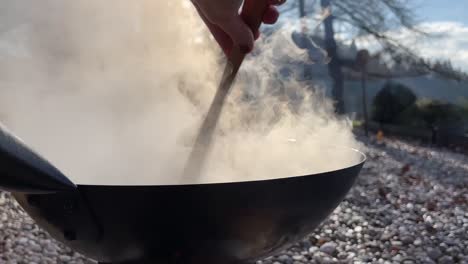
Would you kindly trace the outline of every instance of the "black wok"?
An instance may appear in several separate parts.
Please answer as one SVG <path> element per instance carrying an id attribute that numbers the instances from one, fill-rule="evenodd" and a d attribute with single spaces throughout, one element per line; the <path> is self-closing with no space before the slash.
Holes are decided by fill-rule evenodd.
<path id="1" fill-rule="evenodd" d="M 312 175 L 257 181 L 210 184 L 159 186 L 117 186 L 75 185 L 45 160 L 31 151 L 28 147 L 0 127 L 0 188 L 10 191 L 20 204 L 38 224 L 55 238 L 77 251 L 100 262 L 113 263 L 248 263 L 274 254 L 311 233 L 340 203 L 352 186 L 365 160 L 364 154 L 349 149 L 342 151 L 352 151 L 361 157 L 360 162 L 353 166 L 334 171 Z"/>

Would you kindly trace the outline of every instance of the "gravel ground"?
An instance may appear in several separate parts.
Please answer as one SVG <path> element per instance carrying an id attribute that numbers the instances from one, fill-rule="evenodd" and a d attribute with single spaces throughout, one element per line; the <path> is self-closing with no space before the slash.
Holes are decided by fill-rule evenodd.
<path id="1" fill-rule="evenodd" d="M 362 139 L 368 147 L 368 160 L 356 185 L 345 200 L 325 223 L 305 240 L 277 256 L 259 262 L 259 264 L 343 263 L 463 263 L 468 264 L 468 156 L 411 142 L 394 139 L 385 139 L 381 142 L 377 142 L 373 139 Z M 7 193 L 0 193 L 0 263 L 93 263 L 81 256 L 55 242 L 44 232 L 38 228 L 10 197 Z"/>

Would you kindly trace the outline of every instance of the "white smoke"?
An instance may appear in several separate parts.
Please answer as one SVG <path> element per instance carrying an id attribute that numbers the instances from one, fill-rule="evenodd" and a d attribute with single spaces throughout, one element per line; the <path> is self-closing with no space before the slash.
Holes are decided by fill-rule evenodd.
<path id="1" fill-rule="evenodd" d="M 206 39 L 207 32 L 191 6 L 184 1 L 124 0 L 44 0 L 40 1 L 20 0 L 7 0 L 1 3 L 0 28 L 0 120 L 19 136 L 78 184 L 177 184 L 199 124 L 214 94 L 222 66 L 217 45 Z M 281 31 L 266 41 L 257 42 L 257 54 L 246 61 L 221 118 L 220 129 L 207 169 L 200 182 L 239 181 L 306 174 L 342 168 L 357 163 L 360 156 L 351 151 L 340 151 L 327 145 L 360 148 L 353 136 L 349 122 L 334 117 L 331 103 L 317 90 L 306 88 L 306 84 L 295 81 L 294 73 L 286 80 L 279 79 L 280 66 L 308 58 L 289 41 L 288 31 Z M 297 105 L 284 96 L 283 91 L 296 96 Z M 256 99 L 248 102 L 242 99 L 248 92 Z"/>

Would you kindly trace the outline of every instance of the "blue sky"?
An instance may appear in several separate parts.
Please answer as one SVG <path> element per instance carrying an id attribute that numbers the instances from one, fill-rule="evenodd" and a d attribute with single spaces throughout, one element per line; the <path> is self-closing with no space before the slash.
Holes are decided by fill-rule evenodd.
<path id="1" fill-rule="evenodd" d="M 421 38 L 410 32 L 403 30 L 397 30 L 392 33 L 392 37 L 399 40 L 409 46 L 418 51 L 420 55 L 430 59 L 449 59 L 457 67 L 468 72 L 468 0 L 414 0 L 412 4 L 416 13 L 418 22 L 421 22 L 420 27 L 426 32 L 433 36 L 429 38 Z"/>
<path id="2" fill-rule="evenodd" d="M 422 42 L 420 49 L 430 57 L 445 58 L 451 59 L 456 66 L 468 71 L 468 0 L 418 0 L 416 4 L 417 8 L 416 10 L 420 20 L 426 24 L 429 32 L 440 33 L 444 33 L 445 37 L 437 40 Z"/>
<path id="3" fill-rule="evenodd" d="M 468 26 L 468 0 L 419 0 L 417 3 L 417 12 L 421 19 L 428 21 L 448 21 L 462 23 Z"/>

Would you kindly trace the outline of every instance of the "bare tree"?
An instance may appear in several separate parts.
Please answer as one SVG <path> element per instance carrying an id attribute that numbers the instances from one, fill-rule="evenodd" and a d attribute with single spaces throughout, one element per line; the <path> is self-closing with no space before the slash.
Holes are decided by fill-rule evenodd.
<path id="1" fill-rule="evenodd" d="M 405 29 L 410 31 L 415 34 L 426 35 L 416 27 L 418 22 L 411 6 L 411 0 L 320 0 L 320 4 L 313 0 L 308 3 L 314 6 L 306 11 L 304 6 L 310 6 L 302 0 L 299 0 L 300 14 L 302 16 L 308 12 L 318 8 L 332 12 L 323 22 L 324 47 L 330 59 L 328 66 L 328 71 L 330 76 L 333 81 L 332 94 L 336 102 L 336 109 L 338 113 L 344 113 L 344 102 L 343 98 L 344 84 L 344 79 L 343 68 L 348 67 L 360 71 L 360 69 L 356 69 L 356 63 L 354 58 L 345 58 L 338 52 L 337 29 L 337 25 L 346 29 L 346 33 L 351 40 L 364 35 L 376 43 L 380 44 L 382 51 L 389 55 L 388 58 L 400 58 L 399 62 L 402 63 L 401 58 L 404 58 L 404 62 L 413 65 L 420 64 L 425 61 L 420 59 L 416 52 L 391 36 L 391 32 L 400 29 Z M 420 67 L 429 67 L 426 63 Z"/>

